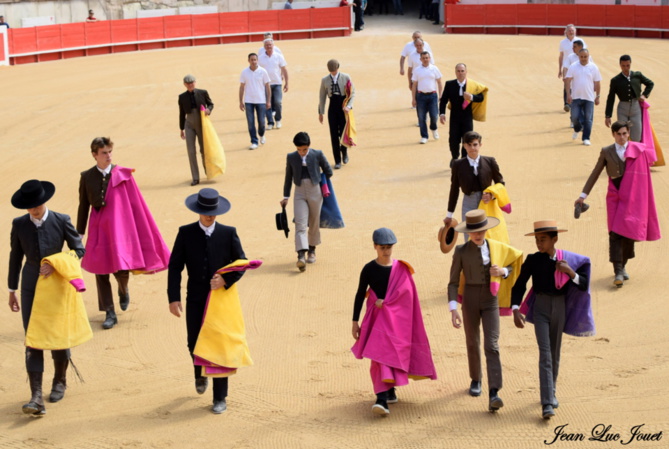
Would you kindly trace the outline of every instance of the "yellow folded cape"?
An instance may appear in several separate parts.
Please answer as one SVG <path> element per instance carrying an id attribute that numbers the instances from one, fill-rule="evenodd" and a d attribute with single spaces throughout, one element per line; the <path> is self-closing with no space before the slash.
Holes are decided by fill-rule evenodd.
<path id="1" fill-rule="evenodd" d="M 494 283 L 499 284 L 499 289 L 497 293 L 499 308 L 507 308 L 511 307 L 511 290 L 520 273 L 523 260 L 523 252 L 506 244 L 489 238 L 488 241 L 490 252 L 491 265 L 496 265 L 500 267 L 506 267 L 510 265 L 512 269 L 506 279 L 499 276 L 491 276 L 491 290 Z"/>
<path id="2" fill-rule="evenodd" d="M 236 283 L 227 289 L 221 288 L 211 291 L 204 319 L 194 351 L 195 355 L 218 366 L 234 369 L 253 365 L 246 339 L 244 321 Z M 232 268 L 247 266 L 250 262 L 245 259 L 240 259 L 216 271 L 220 274 L 228 271 Z M 203 374 L 212 377 L 225 377 L 235 373 L 235 371 L 222 374 L 208 375 L 203 368 Z"/>
<path id="3" fill-rule="evenodd" d="M 210 118 L 204 111 L 201 111 L 201 119 L 203 135 L 204 151 L 204 162 L 208 179 L 212 179 L 217 176 L 225 173 L 226 167 L 226 160 L 224 150 L 217 134 L 214 128 Z"/>
<path id="4" fill-rule="evenodd" d="M 74 251 L 55 254 L 42 259 L 42 263 L 47 263 L 55 269 L 54 273 L 47 278 L 40 276 L 37 282 L 32 310 L 26 335 L 25 346 L 43 350 L 60 350 L 72 348 L 91 339 L 93 335 L 87 316 L 81 294 L 70 281 L 74 281 L 83 292 L 82 272 L 79 259 Z"/>
<path id="5" fill-rule="evenodd" d="M 478 208 L 484 210 L 487 216 L 496 218 L 500 221 L 499 225 L 487 231 L 486 236 L 491 239 L 504 243 L 509 244 L 510 241 L 502 207 L 507 206 L 510 202 L 507 191 L 504 185 L 500 183 L 498 183 L 485 189 L 483 193 L 491 193 L 494 199 L 486 204 L 482 201 L 480 201 Z"/>
<path id="6" fill-rule="evenodd" d="M 654 166 L 663 166 L 665 165 L 665 161 L 660 143 L 657 137 L 651 122 L 650 127 L 651 125 L 651 130 L 653 137 L 654 144 L 657 160 L 653 165 Z"/>
<path id="7" fill-rule="evenodd" d="M 488 97 L 489 96 L 485 95 L 488 91 L 487 87 L 471 79 L 467 79 L 467 87 L 466 91 L 474 95 L 480 94 L 484 94 L 483 102 L 472 102 L 472 114 L 473 120 L 480 121 L 486 121 L 487 103 Z"/>

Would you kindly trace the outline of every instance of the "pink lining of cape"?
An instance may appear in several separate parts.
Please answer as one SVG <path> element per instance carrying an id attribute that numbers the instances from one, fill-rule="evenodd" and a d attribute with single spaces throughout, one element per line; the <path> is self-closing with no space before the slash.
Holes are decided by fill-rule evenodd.
<path id="1" fill-rule="evenodd" d="M 105 199 L 106 205 L 99 210 L 91 209 L 88 236 L 86 243 L 86 253 L 82 260 L 82 268 L 91 273 L 98 274 L 110 274 L 122 270 L 131 270 L 152 273 L 165 270 L 169 264 L 170 253 L 132 175 L 133 169 L 118 166 L 114 166 Z"/>

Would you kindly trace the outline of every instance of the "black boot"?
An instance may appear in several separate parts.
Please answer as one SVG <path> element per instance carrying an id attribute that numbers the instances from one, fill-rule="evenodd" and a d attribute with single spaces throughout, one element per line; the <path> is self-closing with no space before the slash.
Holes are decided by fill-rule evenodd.
<path id="1" fill-rule="evenodd" d="M 622 262 L 613 262 L 614 272 L 615 276 L 614 280 L 614 284 L 617 288 L 621 288 L 623 286 L 624 280 L 624 270 Z"/>
<path id="2" fill-rule="evenodd" d="M 490 389 L 489 394 L 489 411 L 494 412 L 498 410 L 504 406 L 502 399 L 498 396 L 498 389 Z"/>
<path id="3" fill-rule="evenodd" d="M 122 311 L 126 311 L 129 305 L 130 298 L 129 297 L 129 292 L 123 293 L 122 294 L 120 290 L 118 293 L 119 297 L 119 304 Z"/>
<path id="4" fill-rule="evenodd" d="M 32 395 L 30 401 L 22 407 L 22 409 L 24 414 L 35 415 L 39 416 L 45 414 L 46 412 L 42 396 L 42 386 L 43 372 L 28 372 L 29 381 Z"/>
<path id="5" fill-rule="evenodd" d="M 60 401 L 64 397 L 65 389 L 67 388 L 66 383 L 66 374 L 69 363 L 69 360 L 61 361 L 54 360 L 55 373 L 52 385 L 52 389 L 49 397 L 49 401 L 53 403 Z"/>
<path id="6" fill-rule="evenodd" d="M 103 329 L 110 329 L 114 327 L 118 322 L 117 317 L 114 311 L 107 311 L 106 314 L 106 318 L 102 325 Z"/>

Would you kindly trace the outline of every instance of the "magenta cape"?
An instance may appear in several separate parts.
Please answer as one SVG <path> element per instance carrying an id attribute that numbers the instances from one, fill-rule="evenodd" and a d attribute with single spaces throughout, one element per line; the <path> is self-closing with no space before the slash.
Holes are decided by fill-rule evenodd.
<path id="1" fill-rule="evenodd" d="M 351 349 L 357 359 L 367 358 L 372 360 L 373 371 L 375 364 L 381 365 L 381 371 L 385 373 L 397 371 L 399 375 L 393 381 L 384 377 L 384 381 L 395 384 L 396 386 L 405 385 L 407 377 L 437 379 L 436 371 L 432 358 L 429 342 L 425 329 L 416 288 L 412 276 L 413 270 L 406 262 L 394 260 L 391 271 L 386 297 L 382 309 L 375 306 L 377 297 L 373 290 L 369 290 L 366 313 L 361 324 L 360 337 Z M 387 391 L 392 385 L 388 385 L 383 389 L 378 389 L 375 381 L 375 392 Z M 397 382 L 403 378 L 404 382 Z"/>
<path id="2" fill-rule="evenodd" d="M 88 238 L 86 244 L 86 253 L 82 261 L 82 268 L 91 273 L 98 274 L 110 274 L 122 270 L 129 270 L 152 273 L 165 270 L 169 264 L 170 253 L 150 212 L 132 176 L 132 169 L 119 166 L 114 166 L 105 199 L 106 205 L 99 210 L 91 209 Z"/>
<path id="3" fill-rule="evenodd" d="M 573 336 L 591 336 L 595 335 L 595 326 L 591 304 L 590 284 L 586 292 L 579 289 L 573 283 L 569 283 L 565 297 L 565 324 L 563 332 Z M 588 279 L 590 279 L 591 269 L 591 263 L 589 258 L 575 253 L 558 249 L 556 255 L 558 260 L 566 260 L 569 265 L 575 271 L 584 266 Z M 528 293 L 520 307 L 520 312 L 526 316 L 526 321 L 534 324 L 533 309 L 536 296 L 532 288 Z M 555 277 L 555 284 L 558 289 L 562 288 L 570 279 L 568 275 L 556 270 L 554 275 Z"/>
<path id="4" fill-rule="evenodd" d="M 607 207 L 608 229 L 620 235 L 636 241 L 652 241 L 661 239 L 660 232 L 654 197 L 652 182 L 650 172 L 650 167 L 655 160 L 655 154 L 647 151 L 645 145 L 630 141 L 625 152 L 625 171 L 618 190 L 610 179 L 606 199 Z"/>

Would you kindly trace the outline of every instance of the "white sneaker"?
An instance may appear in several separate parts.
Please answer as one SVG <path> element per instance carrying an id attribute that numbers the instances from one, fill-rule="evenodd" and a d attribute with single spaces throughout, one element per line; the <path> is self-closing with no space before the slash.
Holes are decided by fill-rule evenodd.
<path id="1" fill-rule="evenodd" d="M 266 137 L 262 136 L 260 138 L 260 144 L 263 144 L 263 146 L 266 142 L 265 138 Z"/>
<path id="2" fill-rule="evenodd" d="M 276 121 L 276 129 L 280 129 L 282 126 L 281 121 Z"/>
<path id="3" fill-rule="evenodd" d="M 416 126 L 419 127 L 420 127 L 420 123 L 417 123 Z"/>
<path id="4" fill-rule="evenodd" d="M 439 134 L 437 130 L 434 130 L 432 131 L 433 137 L 435 140 L 439 140 Z"/>
<path id="5" fill-rule="evenodd" d="M 578 138 L 579 132 L 573 132 L 572 137 L 573 140 L 576 140 Z"/>
<path id="6" fill-rule="evenodd" d="M 583 145 L 588 146 L 592 145 L 591 144 L 590 140 L 587 140 L 587 139 L 583 141 Z"/>
<path id="7" fill-rule="evenodd" d="M 420 143 L 421 144 L 426 144 L 428 142 L 428 138 L 421 138 Z"/>
<path id="8" fill-rule="evenodd" d="M 274 125 L 272 124 L 268 124 L 266 127 L 267 130 L 272 130 L 274 127 Z"/>
<path id="9" fill-rule="evenodd" d="M 250 145 L 249 150 L 254 150 L 258 148 L 258 145 L 254 143 L 255 144 L 251 144 L 251 147 Z"/>

